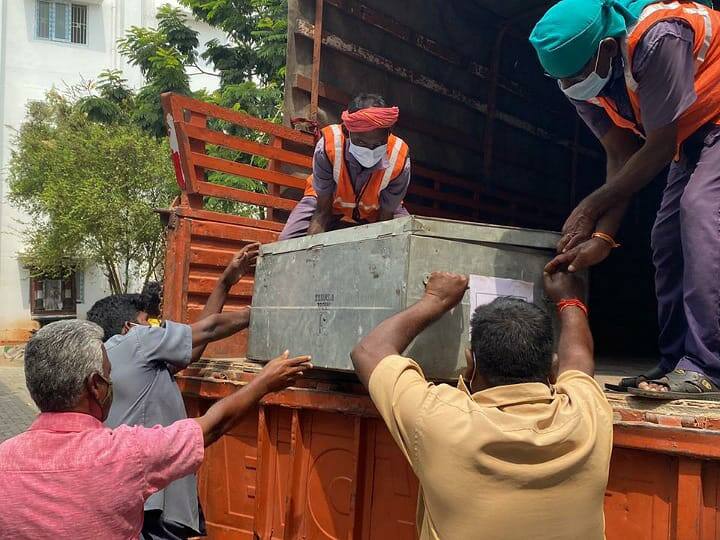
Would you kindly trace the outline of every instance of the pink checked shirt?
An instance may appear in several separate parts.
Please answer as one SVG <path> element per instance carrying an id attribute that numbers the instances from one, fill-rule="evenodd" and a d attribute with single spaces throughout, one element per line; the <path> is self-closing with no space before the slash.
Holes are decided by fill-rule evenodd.
<path id="1" fill-rule="evenodd" d="M 17 539 L 61 538 L 114 540 L 138 538 L 142 527 L 144 499 L 173 481 L 196 471 L 202 462 L 204 453 L 203 436 L 200 426 L 192 419 L 179 421 L 165 428 L 158 426 L 151 428 L 122 426 L 113 430 L 104 427 L 100 421 L 89 415 L 77 413 L 41 413 L 27 431 L 0 444 L 0 537 Z"/>

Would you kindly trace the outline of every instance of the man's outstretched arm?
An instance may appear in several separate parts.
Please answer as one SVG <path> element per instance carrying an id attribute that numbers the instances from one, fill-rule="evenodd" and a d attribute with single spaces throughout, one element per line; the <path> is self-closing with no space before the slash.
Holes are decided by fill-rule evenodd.
<path id="1" fill-rule="evenodd" d="M 576 370 L 594 376 L 594 347 L 586 313 L 579 307 L 570 305 L 559 312 L 560 334 L 558 344 L 558 375 L 565 371 Z M 556 304 L 565 301 L 576 301 L 584 302 L 584 290 L 582 280 L 576 275 L 563 272 L 556 272 L 555 274 L 544 274 L 544 283 L 547 296 Z"/>
<path id="2" fill-rule="evenodd" d="M 246 246 L 235 254 L 219 279 L 206 304 L 196 324 L 213 315 L 221 313 L 230 290 L 243 276 L 251 271 L 255 266 L 260 246 L 258 242 Z M 196 346 L 196 332 L 193 327 L 193 347 L 191 359 L 191 363 L 200 359 L 208 343 L 215 340 L 211 339 L 207 340 L 199 336 L 210 332 L 198 332 Z M 219 326 L 224 323 L 232 324 L 233 317 L 228 317 L 226 321 L 215 321 L 210 325 L 202 325 L 204 330 L 210 326 L 214 327 L 217 334 L 222 334 L 222 328 L 217 332 Z M 249 310 L 241 316 L 241 321 L 245 321 L 245 327 L 240 327 L 237 331 L 241 330 L 249 325 Z"/>
<path id="3" fill-rule="evenodd" d="M 297 378 L 302 376 L 304 372 L 312 368 L 309 356 L 302 356 L 290 359 L 287 350 L 284 354 L 268 363 L 247 385 L 212 405 L 204 415 L 194 419 L 202 429 L 205 447 L 209 446 L 228 431 L 268 393 L 278 391 L 292 385 Z"/>
<path id="4" fill-rule="evenodd" d="M 372 373 L 379 363 L 387 356 L 402 354 L 412 341 L 429 325 L 461 302 L 468 285 L 468 277 L 444 272 L 437 272 L 430 275 L 424 296 L 412 306 L 382 322 L 358 343 L 351 353 L 351 358 L 360 381 L 367 387 Z"/>

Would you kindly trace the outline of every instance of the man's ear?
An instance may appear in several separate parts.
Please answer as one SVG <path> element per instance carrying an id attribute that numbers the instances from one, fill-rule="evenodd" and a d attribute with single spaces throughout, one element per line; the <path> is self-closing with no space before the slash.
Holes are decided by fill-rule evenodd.
<path id="1" fill-rule="evenodd" d="M 606 38 L 602 43 L 601 47 L 604 53 L 613 58 L 619 54 L 619 44 L 616 38 Z"/>
<path id="2" fill-rule="evenodd" d="M 101 392 L 100 388 L 103 382 L 101 378 L 97 373 L 92 373 L 87 379 L 85 384 L 88 395 L 89 398 L 93 398 L 97 402 L 101 401 Z"/>

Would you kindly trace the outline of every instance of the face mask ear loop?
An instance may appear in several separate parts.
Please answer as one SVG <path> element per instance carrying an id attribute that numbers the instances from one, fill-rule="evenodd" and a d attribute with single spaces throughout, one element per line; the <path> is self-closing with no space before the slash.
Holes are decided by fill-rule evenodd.
<path id="1" fill-rule="evenodd" d="M 471 355 L 473 362 L 473 368 L 471 374 L 471 376 L 469 382 L 469 388 L 471 394 L 472 392 L 472 386 L 476 372 L 477 366 L 477 362 L 476 360 L 474 351 L 471 350 Z"/>

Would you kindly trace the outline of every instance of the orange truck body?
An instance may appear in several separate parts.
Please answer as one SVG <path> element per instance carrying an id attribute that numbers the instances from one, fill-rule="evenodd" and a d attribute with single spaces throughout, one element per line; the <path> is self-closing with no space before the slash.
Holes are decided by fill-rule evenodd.
<path id="1" fill-rule="evenodd" d="M 356 381 L 329 379 L 302 380 L 298 387 L 269 396 L 233 430 L 208 449 L 200 474 L 200 493 L 211 539 L 416 539 L 415 514 L 418 487 L 416 477 L 393 442 L 366 393 Z M 277 238 L 283 217 L 294 205 L 311 164 L 312 135 L 181 96 L 165 94 L 163 103 L 179 165 L 178 179 L 184 187 L 181 198 L 167 214 L 168 241 L 163 313 L 166 319 L 194 322 L 223 268 L 236 250 L 250 242 L 272 242 Z M 614 448 L 605 505 L 607 539 L 720 539 L 720 406 L 689 402 L 657 406 L 617 396 L 610 398 L 615 409 Z M 250 380 L 258 366 L 243 360 L 248 337 L 242 333 L 208 347 L 207 358 L 177 376 L 190 416 L 202 414 L 211 404 Z M 218 197 L 264 209 L 260 217 L 253 218 L 208 211 L 203 207 L 207 197 Z M 210 170 L 261 180 L 268 189 L 259 194 L 208 182 Z M 239 163 L 208 155 L 211 143 L 264 158 L 262 165 Z M 251 303 L 252 278 L 243 280 L 232 289 L 225 309 L 231 310 Z M 254 132 L 254 136 L 232 136 L 211 122 L 233 124 Z M 279 350 L 293 344 L 277 344 Z"/>

